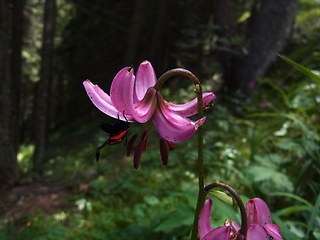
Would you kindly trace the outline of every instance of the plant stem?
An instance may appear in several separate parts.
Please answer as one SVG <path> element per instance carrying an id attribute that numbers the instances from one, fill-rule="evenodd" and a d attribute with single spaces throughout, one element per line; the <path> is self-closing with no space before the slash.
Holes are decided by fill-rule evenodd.
<path id="1" fill-rule="evenodd" d="M 241 215 L 241 227 L 239 232 L 244 236 L 246 236 L 248 226 L 247 223 L 247 216 L 246 209 L 240 197 L 236 191 L 233 188 L 226 184 L 220 183 L 213 183 L 204 187 L 203 191 L 204 189 L 205 194 L 211 189 L 212 189 L 216 187 L 220 187 L 225 189 L 228 191 L 229 191 L 236 201 L 239 207 Z"/>
<path id="2" fill-rule="evenodd" d="M 199 187 L 197 203 L 194 219 L 192 231 L 191 240 L 196 240 L 198 235 L 198 223 L 200 212 L 204 204 L 205 200 L 205 192 L 203 191 L 204 183 L 204 174 L 203 153 L 203 128 L 201 125 L 198 129 L 198 156 L 197 167 L 198 175 Z M 202 91 L 200 85 L 198 85 L 197 87 L 196 85 L 196 89 L 198 104 L 198 115 L 199 119 L 203 117 L 203 106 Z"/>
<path id="3" fill-rule="evenodd" d="M 176 75 L 182 75 L 187 77 L 192 80 L 195 86 L 198 85 L 200 86 L 200 82 L 199 81 L 195 75 L 189 71 L 185 69 L 179 68 L 174 68 L 176 69 L 172 69 L 166 72 L 161 76 L 159 78 L 157 82 L 156 83 L 153 88 L 157 90 L 158 91 L 160 91 L 161 88 L 165 81 L 166 81 L 170 78 Z"/>
<path id="4" fill-rule="evenodd" d="M 193 225 L 192 232 L 191 240 L 196 240 L 198 235 L 198 223 L 200 212 L 204 204 L 205 200 L 205 192 L 203 191 L 204 185 L 204 175 L 203 152 L 203 127 L 199 125 L 198 130 L 198 160 L 196 164 L 196 169 L 198 173 L 199 188 L 198 193 L 198 197 L 194 219 Z M 197 95 L 198 111 L 198 117 L 199 119 L 203 118 L 203 99 L 201 86 L 199 81 L 196 76 L 186 69 L 177 68 L 168 71 L 161 76 L 158 80 L 154 87 L 155 89 L 159 91 L 166 80 L 176 75 L 182 75 L 187 77 L 192 80 L 195 86 L 195 91 Z"/>

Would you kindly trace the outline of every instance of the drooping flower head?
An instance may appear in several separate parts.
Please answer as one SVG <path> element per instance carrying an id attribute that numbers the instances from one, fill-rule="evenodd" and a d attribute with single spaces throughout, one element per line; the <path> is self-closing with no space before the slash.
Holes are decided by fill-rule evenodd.
<path id="1" fill-rule="evenodd" d="M 215 229 L 212 229 L 210 219 L 211 212 L 212 206 L 212 201 L 211 199 L 207 199 L 205 203 L 203 208 L 200 213 L 198 225 L 198 232 L 200 240 L 226 240 L 233 239 L 234 235 L 234 234 L 231 230 L 231 226 L 222 226 Z"/>
<path id="2" fill-rule="evenodd" d="M 125 121 L 126 118 L 129 122 L 134 122 L 145 123 L 151 120 L 162 138 L 160 142 L 161 149 L 164 149 L 164 139 L 170 145 L 171 142 L 181 142 L 186 140 L 193 136 L 199 126 L 204 123 L 205 117 L 201 118 L 196 121 L 192 121 L 188 117 L 195 115 L 198 111 L 197 98 L 184 104 L 176 104 L 165 101 L 160 92 L 153 87 L 157 84 L 157 79 L 153 68 L 150 62 L 144 60 L 139 67 L 135 77 L 132 67 L 126 67 L 119 71 L 112 82 L 109 95 L 102 90 L 99 86 L 92 84 L 90 80 L 83 81 L 83 84 L 88 95 L 95 106 L 101 111 L 111 117 Z M 141 154 L 146 148 L 148 137 L 148 131 L 142 138 L 136 149 L 135 155 L 135 159 L 139 161 Z M 203 93 L 203 106 L 209 104 L 215 97 L 213 93 Z M 166 158 L 165 151 L 162 155 Z M 136 168 L 140 163 L 135 163 Z"/>
<path id="3" fill-rule="evenodd" d="M 268 206 L 264 201 L 258 198 L 248 200 L 247 207 L 248 229 L 246 235 L 247 240 L 267 240 L 271 239 L 278 240 L 282 240 L 282 237 L 280 235 L 280 229 L 277 225 L 273 224 Z M 215 229 L 212 229 L 210 221 L 210 217 L 212 205 L 212 199 L 207 199 L 202 210 L 201 210 L 199 219 L 198 228 L 199 236 L 200 240 L 221 240 L 219 239 L 228 240 L 237 239 L 241 233 L 239 233 L 240 227 L 232 220 L 226 222 L 225 226 L 222 226 Z"/>
<path id="4" fill-rule="evenodd" d="M 226 221 L 224 226 L 219 227 L 215 229 L 212 229 L 210 219 L 212 204 L 212 199 L 207 199 L 199 215 L 198 232 L 200 240 L 239 240 L 243 239 L 250 240 L 267 240 L 271 239 L 278 240 L 282 240 L 280 233 L 280 228 L 276 225 L 272 223 L 271 215 L 268 206 L 262 199 L 256 198 L 249 200 L 245 207 L 240 197 L 234 189 L 227 185 L 222 183 L 214 183 L 204 187 L 204 191 L 207 193 L 210 189 L 217 187 L 221 187 L 229 191 L 235 199 L 240 209 L 242 222 L 241 227 L 235 222 L 232 220 Z"/>

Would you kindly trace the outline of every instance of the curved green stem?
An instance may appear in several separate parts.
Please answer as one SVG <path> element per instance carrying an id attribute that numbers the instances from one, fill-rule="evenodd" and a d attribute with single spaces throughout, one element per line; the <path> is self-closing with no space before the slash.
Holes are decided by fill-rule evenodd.
<path id="1" fill-rule="evenodd" d="M 204 190 L 205 194 L 211 189 L 218 187 L 220 187 L 225 189 L 228 191 L 229 191 L 236 201 L 239 207 L 241 215 L 241 227 L 239 232 L 244 236 L 246 236 L 248 226 L 247 221 L 247 216 L 246 209 L 240 197 L 236 191 L 231 187 L 228 185 L 221 183 L 213 183 L 204 187 L 203 192 Z"/>
<path id="2" fill-rule="evenodd" d="M 205 192 L 203 191 L 204 183 L 204 175 L 203 152 L 203 127 L 199 125 L 198 132 L 198 160 L 196 164 L 196 168 L 198 173 L 199 188 L 198 195 L 196 210 L 193 224 L 191 240 L 196 240 L 198 235 L 198 223 L 200 212 L 204 204 L 205 200 Z M 188 70 L 180 68 L 176 68 L 168 71 L 161 76 L 158 80 L 154 87 L 158 91 L 160 90 L 164 82 L 168 79 L 176 75 L 182 75 L 187 77 L 192 80 L 195 86 L 195 93 L 197 94 L 198 112 L 198 118 L 200 119 L 204 117 L 203 110 L 203 101 L 202 90 L 200 82 L 196 76 Z"/>
<path id="3" fill-rule="evenodd" d="M 203 152 L 203 128 L 201 125 L 198 129 L 198 156 L 197 167 L 199 183 L 199 187 L 197 203 L 194 219 L 192 231 L 191 240 L 196 240 L 198 235 L 198 223 L 200 212 L 204 204 L 205 200 L 205 194 L 203 190 L 204 184 L 204 173 Z M 201 118 L 203 117 L 203 106 L 202 91 L 200 87 L 200 85 L 196 85 L 196 89 L 198 104 L 198 117 Z"/>
<path id="4" fill-rule="evenodd" d="M 152 87 L 158 91 L 160 91 L 161 88 L 165 81 L 166 81 L 170 78 L 176 75 L 182 75 L 187 77 L 193 81 L 194 85 L 199 85 L 200 87 L 200 83 L 199 81 L 195 75 L 189 71 L 185 69 L 180 68 L 177 68 L 170 70 L 166 72 L 161 76 L 160 77 L 157 81 L 154 87 Z"/>

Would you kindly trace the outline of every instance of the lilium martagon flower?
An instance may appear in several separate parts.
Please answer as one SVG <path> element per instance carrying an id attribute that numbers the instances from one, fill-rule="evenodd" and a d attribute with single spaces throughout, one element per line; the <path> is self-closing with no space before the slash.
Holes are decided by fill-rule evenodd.
<path id="1" fill-rule="evenodd" d="M 160 150 L 163 164 L 166 165 L 168 161 L 168 147 L 171 151 L 174 147 L 173 143 L 185 141 L 192 137 L 197 130 L 205 121 L 205 117 L 194 121 L 187 118 L 198 113 L 197 98 L 184 104 L 175 104 L 164 100 L 159 90 L 154 89 L 157 79 L 154 70 L 150 62 L 145 61 L 140 64 L 135 77 L 133 68 L 127 67 L 121 69 L 113 79 L 110 90 L 110 96 L 106 93 L 97 85 L 95 85 L 89 80 L 84 81 L 83 84 L 88 95 L 93 104 L 101 111 L 107 115 L 114 118 L 118 118 L 123 121 L 143 123 L 148 123 L 152 121 L 156 129 L 160 135 Z M 134 167 L 138 168 L 142 152 L 146 150 L 149 134 L 149 128 L 142 135 L 134 153 Z M 202 94 L 204 107 L 216 97 L 212 92 Z M 127 154 L 129 155 L 132 147 L 137 137 L 136 133 L 129 141 L 127 147 Z"/>
<path id="2" fill-rule="evenodd" d="M 219 227 L 215 229 L 212 229 L 210 221 L 210 217 L 212 205 L 212 199 L 207 199 L 205 203 L 203 208 L 200 213 L 198 227 L 198 231 L 200 240 L 234 240 L 238 239 L 255 240 L 284 240 L 280 235 L 280 229 L 277 225 L 273 224 L 268 206 L 262 199 L 256 198 L 248 201 L 246 205 L 247 209 L 248 228 L 246 233 L 246 237 L 240 233 L 240 228 L 238 224 L 232 220 L 226 221 L 224 226 Z"/>

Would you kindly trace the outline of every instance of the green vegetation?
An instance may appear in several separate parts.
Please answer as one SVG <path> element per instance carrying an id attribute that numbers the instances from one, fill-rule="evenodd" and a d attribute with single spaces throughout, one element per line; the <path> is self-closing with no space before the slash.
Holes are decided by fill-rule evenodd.
<path id="1" fill-rule="evenodd" d="M 236 33 L 225 34 L 225 29 L 217 23 L 205 1 L 186 1 L 164 1 L 162 10 L 158 1 L 141 1 L 144 9 L 136 19 L 133 14 L 140 9 L 123 1 L 73 1 L 57 0 L 58 9 L 57 14 L 52 76 L 47 133 L 49 137 L 48 147 L 43 154 L 44 171 L 35 173 L 33 167 L 36 148 L 34 134 L 40 124 L 34 121 L 34 102 L 38 99 L 34 92 L 40 80 L 41 49 L 43 28 L 44 1 L 28 0 L 23 13 L 27 20 L 22 49 L 23 64 L 21 82 L 18 127 L 20 132 L 15 143 L 8 142 L 3 148 L 19 146 L 17 157 L 20 175 L 12 179 L 8 178 L 0 192 L 0 240 L 186 240 L 190 238 L 198 192 L 198 181 L 195 167 L 197 159 L 197 137 L 193 136 L 189 141 L 175 144 L 176 148 L 169 152 L 169 162 L 167 166 L 162 166 L 159 148 L 159 135 L 155 130 L 151 131 L 147 150 L 143 152 L 139 169 L 133 169 L 133 156 L 126 156 L 124 142 L 103 148 L 98 164 L 95 159 L 95 151 L 109 136 L 99 128 L 100 122 L 106 118 L 94 108 L 81 85 L 82 81 L 89 78 L 107 91 L 115 72 L 123 67 L 122 63 L 126 61 L 136 65 L 144 58 L 153 61 L 158 76 L 169 67 L 185 66 L 199 77 L 204 91 L 213 91 L 218 97 L 213 107 L 205 111 L 204 143 L 205 184 L 220 182 L 228 184 L 238 192 L 244 202 L 255 197 L 261 198 L 269 205 L 274 223 L 280 227 L 283 240 L 309 240 L 320 239 L 320 44 L 320 2 L 315 0 L 300 0 L 300 8 L 286 49 L 280 53 L 266 73 L 255 82 L 249 97 L 239 95 L 239 80 L 238 76 L 250 49 L 251 21 L 260 5 L 251 8 L 256 1 L 233 1 Z M 207 196 L 213 199 L 212 227 L 222 226 L 227 218 L 240 222 L 240 210 L 232 206 L 232 200 L 226 192 L 213 191 Z M 166 100 L 181 104 L 195 97 L 193 85 L 175 79 L 160 91 Z M 128 139 L 137 132 L 140 137 L 144 129 L 140 124 L 132 123 L 128 135 Z M 130 43 L 130 33 L 136 22 L 140 25 L 132 49 Z M 225 78 L 229 68 L 232 73 L 231 84 Z M 163 9 L 182 10 L 167 12 Z"/>
<path id="2" fill-rule="evenodd" d="M 176 144 L 176 149 L 170 152 L 169 166 L 165 167 L 161 166 L 157 133 L 152 134 L 148 150 L 143 154 L 138 172 L 132 166 L 132 157 L 124 157 L 123 144 L 108 147 L 102 151 L 102 158 L 99 163 L 94 163 L 94 149 L 106 138 L 105 133 L 96 131 L 95 123 L 82 125 L 72 132 L 67 131 L 51 138 L 54 145 L 63 146 L 63 142 L 73 141 L 72 146 L 56 148 L 58 155 L 52 158 L 42 180 L 43 184 L 61 184 L 61 178 L 70 187 L 67 195 L 59 199 L 59 207 L 50 213 L 43 211 L 27 214 L 21 213 L 18 218 L 2 224 L 0 239 L 122 239 L 188 239 L 193 219 L 197 192 L 197 182 L 194 170 L 194 165 L 196 160 L 195 137 L 185 143 Z M 227 182 L 241 193 L 243 198 L 261 197 L 270 205 L 274 222 L 281 227 L 283 239 L 319 239 L 320 229 L 320 219 L 319 210 L 320 200 L 319 187 L 320 164 L 319 141 L 319 99 L 320 87 L 319 82 L 312 79 L 313 75 L 308 71 L 303 71 L 308 77 L 296 72 L 299 84 L 293 84 L 286 90 L 266 79 L 261 83 L 251 104 L 242 103 L 242 117 L 231 116 L 226 107 L 216 104 L 207 114 L 207 121 L 205 125 L 205 148 L 206 184 L 216 181 Z M 213 226 L 220 226 L 226 218 L 240 219 L 238 212 L 214 198 Z M 30 154 L 33 149 L 32 145 L 20 148 L 19 159 L 26 172 L 30 171 Z M 16 200 L 13 195 L 8 195 L 5 201 L 10 204 Z M 133 124 L 130 134 L 141 130 Z M 260 103 L 266 99 L 266 106 L 261 108 Z M 290 62 L 300 71 L 300 66 Z M 261 90 L 268 84 L 268 91 Z M 285 69 L 292 71 L 288 64 Z"/>

